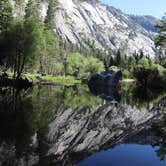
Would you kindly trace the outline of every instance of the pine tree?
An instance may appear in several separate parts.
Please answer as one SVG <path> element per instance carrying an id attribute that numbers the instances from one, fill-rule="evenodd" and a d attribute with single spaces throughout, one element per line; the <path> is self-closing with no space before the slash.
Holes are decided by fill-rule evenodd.
<path id="1" fill-rule="evenodd" d="M 7 32 L 9 29 L 11 25 L 13 18 L 12 7 L 9 0 L 0 0 L 0 32 Z"/>
<path id="2" fill-rule="evenodd" d="M 37 4 L 35 0 L 29 0 L 27 6 L 25 8 L 25 19 L 32 18 L 39 18 L 39 12 L 38 14 Z"/>
<path id="3" fill-rule="evenodd" d="M 165 15 L 162 19 L 161 21 L 161 25 L 158 25 L 157 27 L 160 31 L 160 35 L 157 35 L 156 38 L 155 43 L 157 47 L 158 47 L 158 46 L 163 48 L 166 49 L 166 12 Z"/>
<path id="4" fill-rule="evenodd" d="M 25 42 L 24 52 L 24 56 L 27 57 L 27 64 L 28 68 L 32 68 L 30 69 L 36 68 L 39 66 L 40 58 L 43 55 L 41 54 L 45 54 L 45 40 L 44 29 L 44 25 L 40 19 L 38 11 L 38 5 L 37 1 L 33 0 L 29 0 L 29 1 L 26 7 L 25 14 L 24 25 L 25 35 L 25 39 L 24 44 Z"/>
<path id="5" fill-rule="evenodd" d="M 116 57 L 116 65 L 119 66 L 121 62 L 121 53 L 119 49 L 118 49 Z"/>
<path id="6" fill-rule="evenodd" d="M 45 24 L 47 28 L 53 30 L 55 25 L 54 19 L 56 8 L 58 4 L 57 0 L 50 0 L 49 3 L 47 13 L 47 15 L 45 19 Z"/>

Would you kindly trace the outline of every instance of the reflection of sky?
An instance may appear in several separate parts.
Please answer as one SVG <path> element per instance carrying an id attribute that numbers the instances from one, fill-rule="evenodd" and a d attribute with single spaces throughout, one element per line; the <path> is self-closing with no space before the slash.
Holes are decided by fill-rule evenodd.
<path id="1" fill-rule="evenodd" d="M 130 14 L 145 15 L 152 15 L 156 17 L 161 18 L 164 14 L 165 11 L 166 13 L 166 0 L 100 0 L 103 2 L 110 5 L 120 9 L 125 12 Z"/>
<path id="2" fill-rule="evenodd" d="M 166 166 L 166 160 L 164 161 L 160 161 L 160 160 L 157 156 L 154 148 L 148 145 L 147 145 L 127 144 L 125 145 L 120 145 L 112 149 L 105 151 L 99 152 L 93 155 L 79 163 L 78 166 Z"/>

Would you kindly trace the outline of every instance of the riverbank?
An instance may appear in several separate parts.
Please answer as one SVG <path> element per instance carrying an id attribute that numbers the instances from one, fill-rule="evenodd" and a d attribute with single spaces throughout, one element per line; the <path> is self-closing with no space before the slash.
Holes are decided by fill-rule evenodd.
<path id="1" fill-rule="evenodd" d="M 21 78 L 29 80 L 29 82 L 36 83 L 46 84 L 48 85 L 55 84 L 59 84 L 68 86 L 76 84 L 81 84 L 79 83 L 85 82 L 72 76 L 57 76 L 47 75 L 43 75 L 43 76 L 40 74 L 34 73 L 36 74 L 29 73 L 25 73 L 23 74 L 22 74 Z M 126 78 L 121 81 L 123 83 L 130 83 L 136 81 L 133 79 L 127 78 L 126 80 Z M 6 73 L 8 76 L 8 78 L 12 79 L 13 77 L 13 73 L 9 72 L 6 72 Z M 1 71 L 0 75 L 4 74 Z"/>
<path id="2" fill-rule="evenodd" d="M 60 76 L 44 75 L 43 76 L 40 74 L 33 74 L 29 73 L 25 73 L 21 75 L 22 80 L 23 79 L 26 79 L 30 82 L 34 83 L 49 84 L 49 85 L 54 84 L 60 84 L 68 86 L 76 84 L 82 83 L 82 81 L 74 77 L 70 76 Z M 12 80 L 13 78 L 13 73 L 10 72 L 6 72 L 5 74 L 8 79 Z M 3 78 L 4 73 L 0 72 L 0 76 Z"/>
<path id="3" fill-rule="evenodd" d="M 39 74 L 33 74 L 27 73 L 29 74 L 23 74 L 22 77 L 25 78 L 26 78 L 30 80 L 34 83 L 49 84 L 58 84 L 69 85 L 80 84 L 81 82 L 81 80 L 74 78 L 76 77 L 68 76 L 55 76 L 47 75 L 43 76 Z"/>

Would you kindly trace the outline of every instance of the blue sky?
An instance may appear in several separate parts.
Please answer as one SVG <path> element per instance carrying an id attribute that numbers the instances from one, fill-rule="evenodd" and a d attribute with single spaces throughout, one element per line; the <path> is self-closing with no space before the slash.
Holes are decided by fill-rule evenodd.
<path id="1" fill-rule="evenodd" d="M 100 0 L 103 2 L 110 5 L 122 10 L 123 12 L 131 14 L 144 15 L 151 15 L 160 18 L 163 16 L 166 11 L 166 0 Z"/>

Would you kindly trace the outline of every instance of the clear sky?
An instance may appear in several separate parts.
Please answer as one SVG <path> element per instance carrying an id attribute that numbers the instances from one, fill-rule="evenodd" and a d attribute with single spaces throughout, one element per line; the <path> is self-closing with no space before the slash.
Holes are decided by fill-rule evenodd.
<path id="1" fill-rule="evenodd" d="M 124 12 L 129 14 L 144 15 L 151 15 L 160 18 L 163 16 L 166 11 L 166 0 L 100 0 L 100 1 L 112 6 L 116 7 L 116 8 L 120 9 Z"/>

